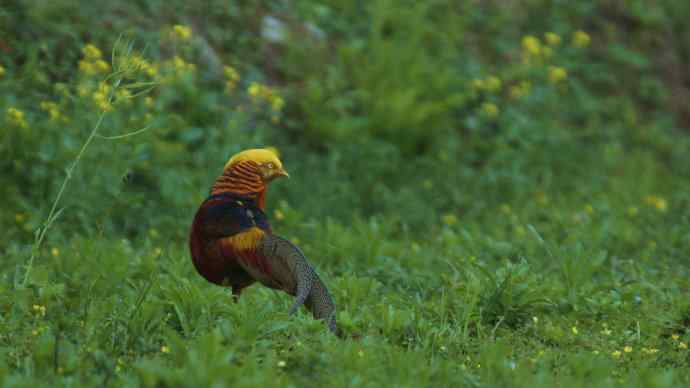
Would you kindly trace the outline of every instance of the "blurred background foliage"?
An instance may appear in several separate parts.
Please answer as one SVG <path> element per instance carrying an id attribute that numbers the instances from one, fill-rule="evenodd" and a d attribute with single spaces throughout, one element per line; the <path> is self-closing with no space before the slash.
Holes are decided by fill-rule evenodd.
<path id="1" fill-rule="evenodd" d="M 498 360 L 536 357 L 537 372 L 519 372 L 523 382 L 577 383 L 593 373 L 607 383 L 612 361 L 621 360 L 624 372 L 637 366 L 687 367 L 687 356 L 675 341 L 665 353 L 662 342 L 674 335 L 689 337 L 687 252 L 690 247 L 690 49 L 689 2 L 631 0 L 401 1 L 186 1 L 164 0 L 106 2 L 13 0 L 0 3 L 0 162 L 1 230 L 3 331 L 20 333 L 13 339 L 0 336 L 0 351 L 15 369 L 49 365 L 54 344 L 42 330 L 77 333 L 62 351 L 69 355 L 65 368 L 97 370 L 91 383 L 126 365 L 146 385 L 226 381 L 281 358 L 274 346 L 293 349 L 290 340 L 278 345 L 262 342 L 257 328 L 282 331 L 282 299 L 256 290 L 250 302 L 228 307 L 225 295 L 193 274 L 187 255 L 186 240 L 191 218 L 227 159 L 242 148 L 275 145 L 293 179 L 273 185 L 268 196 L 268 209 L 278 232 L 298 241 L 333 285 L 345 331 L 369 333 L 366 356 L 354 342 L 325 355 L 314 342 L 288 360 L 297 370 L 290 381 L 309 382 L 308 376 L 335 361 L 351 372 L 382 363 L 390 344 L 423 352 L 394 357 L 399 368 L 379 373 L 381 382 L 405 381 L 405 373 L 432 357 L 469 360 L 467 375 L 444 362 L 424 372 L 440 381 L 477 386 L 477 381 L 514 382 L 511 366 Z M 40 251 L 30 290 L 9 291 L 23 270 L 38 228 L 42 225 L 72 163 L 103 111 L 107 112 L 99 132 L 74 171 L 60 206 L 64 209 Z M 126 58 L 140 81 L 156 83 L 152 90 L 113 88 L 111 53 L 119 41 L 133 42 L 135 50 Z M 663 350 L 656 363 L 618 358 L 631 337 L 640 341 L 640 315 L 650 354 Z M 577 331 L 616 318 L 623 337 L 585 340 Z M 227 369 L 209 353 L 232 358 L 220 344 L 232 341 L 250 353 L 244 366 Z M 84 311 L 84 316 L 60 319 L 41 330 L 41 306 L 59 300 L 62 311 Z M 619 352 L 603 364 L 577 354 L 563 362 L 560 346 Z M 676 381 L 661 372 L 624 380 L 625 372 L 612 374 L 628 384 L 670 386 Z M 492 341 L 500 324 L 519 339 L 510 345 Z M 162 340 L 180 371 L 169 370 L 151 352 L 163 353 Z M 302 336 L 317 330 L 303 319 L 286 327 Z M 84 335 L 88 340 L 88 363 L 75 354 Z M 26 337 L 44 341 L 11 351 Z M 215 368 L 212 374 L 195 375 L 201 366 Z M 280 381 L 273 369 L 261 381 Z M 26 328 L 26 316 L 35 317 L 34 329 Z M 150 273 L 162 274 L 152 287 Z M 567 370 L 563 381 L 552 370 Z M 142 129 L 137 135 L 110 139 Z"/>
<path id="2" fill-rule="evenodd" d="M 101 5 L 69 1 L 39 2 L 25 1 L 2 7 L 2 110 L 17 109 L 24 115 L 25 125 L 18 125 L 5 113 L 1 170 L 9 183 L 1 189 L 12 205 L 1 221 L 6 227 L 15 223 L 15 209 L 30 218 L 24 231 L 5 241 L 24 240 L 39 221 L 61 181 L 61 173 L 75 154 L 98 113 L 84 88 L 108 73 L 80 66 L 87 43 L 101 49 L 105 63 L 118 36 L 133 40 L 154 69 L 160 85 L 148 96 L 120 105 L 106 119 L 104 134 L 114 134 L 150 125 L 150 132 L 122 141 L 96 141 L 70 188 L 65 216 L 88 232 L 98 223 L 100 231 L 124 230 L 131 237 L 153 225 L 172 231 L 190 215 L 225 159 L 235 151 L 251 146 L 275 143 L 305 185 L 281 185 L 274 194 L 315 218 L 329 216 L 344 220 L 354 216 L 406 211 L 405 223 L 426 228 L 438 221 L 437 210 L 475 207 L 472 202 L 519 201 L 540 190 L 577 190 L 583 181 L 604 184 L 614 171 L 640 169 L 639 175 L 665 173 L 687 176 L 687 91 L 688 32 L 682 19 L 689 7 L 678 2 L 609 1 L 589 2 L 416 2 L 394 1 L 354 2 L 208 2 L 172 7 L 166 2 L 130 2 Z M 251 96 L 250 86 L 255 83 L 274 89 L 281 108 L 271 114 L 271 103 Z M 636 186 L 628 195 L 638 195 L 652 187 Z M 300 200 L 308 195 L 322 198 L 318 203 Z M 175 24 L 189 29 L 181 36 L 174 31 Z M 223 67 L 230 66 L 234 77 L 231 81 Z"/>

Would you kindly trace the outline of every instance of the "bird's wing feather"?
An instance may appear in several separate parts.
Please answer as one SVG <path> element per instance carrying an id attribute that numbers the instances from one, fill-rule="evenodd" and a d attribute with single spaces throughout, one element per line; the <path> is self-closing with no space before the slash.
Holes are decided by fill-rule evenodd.
<path id="1" fill-rule="evenodd" d="M 205 203 L 200 210 L 200 220 L 199 225 L 203 234 L 210 238 L 219 238 L 232 236 L 245 230 L 252 226 L 251 222 L 239 206 L 231 200 L 222 200 Z"/>

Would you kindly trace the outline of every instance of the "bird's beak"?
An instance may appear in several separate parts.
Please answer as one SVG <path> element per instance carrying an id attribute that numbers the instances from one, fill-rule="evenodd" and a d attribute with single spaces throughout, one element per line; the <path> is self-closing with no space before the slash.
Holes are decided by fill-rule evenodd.
<path id="1" fill-rule="evenodd" d="M 288 173 L 288 172 L 281 168 L 277 172 L 276 170 L 275 176 L 278 177 L 285 177 L 289 178 L 290 177 Z"/>

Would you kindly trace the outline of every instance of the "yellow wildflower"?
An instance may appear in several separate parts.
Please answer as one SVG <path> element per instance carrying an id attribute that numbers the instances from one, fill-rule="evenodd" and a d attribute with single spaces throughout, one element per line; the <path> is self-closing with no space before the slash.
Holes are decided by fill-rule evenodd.
<path id="1" fill-rule="evenodd" d="M 124 58 L 125 63 L 123 64 L 126 68 L 127 67 L 131 66 L 134 70 L 142 70 L 147 66 L 149 65 L 145 58 L 144 59 L 141 55 L 135 54 L 127 58 Z"/>
<path id="2" fill-rule="evenodd" d="M 240 78 L 239 74 L 234 67 L 230 66 L 224 66 L 224 73 L 226 77 L 227 78 L 232 81 L 238 81 Z"/>
<path id="3" fill-rule="evenodd" d="M 228 91 L 233 91 L 236 86 L 240 78 L 239 74 L 236 70 L 236 69 L 231 66 L 224 66 L 224 73 L 226 77 L 228 80 L 226 83 L 226 87 Z"/>
<path id="4" fill-rule="evenodd" d="M 178 56 L 176 56 L 168 63 L 171 64 L 173 69 L 177 75 L 187 72 L 192 72 L 196 70 L 195 64 L 186 62 L 185 60 Z"/>
<path id="5" fill-rule="evenodd" d="M 556 66 L 550 66 L 548 72 L 548 78 L 550 82 L 554 84 L 566 79 L 567 77 L 567 72 L 564 68 Z"/>
<path id="6" fill-rule="evenodd" d="M 501 81 L 498 77 L 494 76 L 489 76 L 486 80 L 486 89 L 489 91 L 498 91 L 501 89 L 502 83 Z"/>
<path id="7" fill-rule="evenodd" d="M 688 349 L 688 345 L 684 342 L 680 342 L 678 345 L 678 348 L 681 349 Z"/>
<path id="8" fill-rule="evenodd" d="M 442 222 L 447 225 L 450 226 L 457 224 L 458 220 L 456 216 L 455 215 L 450 213 L 447 213 L 442 216 Z"/>
<path id="9" fill-rule="evenodd" d="M 51 254 L 53 257 L 57 257 L 60 256 L 60 252 L 58 248 L 54 247 L 51 250 Z"/>
<path id="10" fill-rule="evenodd" d="M 674 341 L 675 341 L 679 340 L 680 336 L 677 334 L 672 334 L 672 336 L 671 336 Z"/>
<path id="11" fill-rule="evenodd" d="M 478 90 L 480 90 L 484 89 L 485 85 L 485 81 L 481 79 L 475 79 L 473 80 L 472 81 L 472 87 Z"/>
<path id="12" fill-rule="evenodd" d="M 611 353 L 611 354 L 614 358 L 618 358 L 623 354 L 619 351 L 617 350 Z"/>
<path id="13" fill-rule="evenodd" d="M 0 77 L 4 76 L 4 75 L 6 71 L 4 67 L 0 65 Z"/>
<path id="14" fill-rule="evenodd" d="M 56 121 L 62 116 L 57 108 L 54 109 L 50 109 L 48 112 L 50 116 L 50 120 L 52 121 Z"/>
<path id="15" fill-rule="evenodd" d="M 282 109 L 284 105 L 284 100 L 279 96 L 274 96 L 271 101 L 271 106 L 274 112 L 280 112 Z"/>
<path id="16" fill-rule="evenodd" d="M 95 61 L 93 65 L 95 69 L 99 72 L 105 73 L 110 71 L 110 64 L 107 62 L 101 59 Z"/>
<path id="17" fill-rule="evenodd" d="M 157 64 L 152 64 L 146 60 L 146 59 L 139 55 L 133 55 L 130 59 L 129 65 L 133 68 L 134 71 L 141 71 L 151 77 L 155 77 L 158 71 Z"/>
<path id="18" fill-rule="evenodd" d="M 657 210 L 661 212 L 665 212 L 667 210 L 668 206 L 666 199 L 659 197 L 655 195 L 649 195 L 645 197 L 645 202 L 649 205 L 656 208 Z"/>
<path id="19" fill-rule="evenodd" d="M 107 83 L 103 82 L 99 84 L 98 89 L 93 93 L 92 97 L 97 106 L 103 111 L 106 112 L 112 111 L 112 105 L 110 101 L 110 87 Z"/>
<path id="20" fill-rule="evenodd" d="M 85 84 L 80 84 L 77 88 L 77 93 L 80 97 L 84 97 L 88 95 L 90 92 L 90 90 L 89 85 Z"/>
<path id="21" fill-rule="evenodd" d="M 117 96 L 118 102 L 122 101 L 126 103 L 130 103 L 131 102 L 132 94 L 128 89 L 119 89 L 116 94 Z"/>
<path id="22" fill-rule="evenodd" d="M 79 70 L 84 73 L 88 75 L 94 74 L 96 71 L 94 64 L 88 61 L 84 60 L 80 60 L 78 64 Z"/>
<path id="23" fill-rule="evenodd" d="M 552 46 L 556 46 L 560 44 L 561 42 L 561 37 L 557 34 L 553 32 L 548 32 L 546 33 L 545 34 L 545 40 L 548 44 Z"/>
<path id="24" fill-rule="evenodd" d="M 542 51 L 541 43 L 538 38 L 528 35 L 522 38 L 522 44 L 523 52 L 533 56 L 539 56 Z"/>
<path id="25" fill-rule="evenodd" d="M 57 121 L 61 116 L 58 106 L 56 103 L 49 101 L 42 101 L 40 104 L 40 108 L 45 111 L 49 113 L 51 122 L 52 121 Z"/>
<path id="26" fill-rule="evenodd" d="M 665 199 L 661 198 L 659 198 L 656 203 L 655 206 L 658 210 L 663 212 L 667 210 L 667 203 Z"/>
<path id="27" fill-rule="evenodd" d="M 252 82 L 248 88 L 248 92 L 251 98 L 257 99 L 261 91 L 261 85 L 255 82 Z"/>
<path id="28" fill-rule="evenodd" d="M 187 65 L 185 61 L 180 57 L 179 56 L 175 56 L 173 59 L 173 64 L 176 70 L 180 71 L 184 71 L 186 69 Z"/>
<path id="29" fill-rule="evenodd" d="M 630 346 L 625 346 L 623 350 L 624 350 L 625 353 L 631 353 L 633 350 L 634 349 Z"/>
<path id="30" fill-rule="evenodd" d="M 515 85 L 510 87 L 510 98 L 518 100 L 517 99 L 523 96 L 522 91 L 517 85 Z"/>
<path id="31" fill-rule="evenodd" d="M 531 83 L 528 81 L 521 81 L 519 84 L 515 85 L 510 88 L 510 97 L 514 99 L 518 99 L 530 93 L 531 88 Z"/>
<path id="32" fill-rule="evenodd" d="M 45 316 L 46 314 L 46 307 L 41 305 L 35 304 L 32 307 L 32 308 L 36 314 L 38 314 L 42 316 Z"/>
<path id="33" fill-rule="evenodd" d="M 111 88 L 111 87 L 108 83 L 104 82 L 100 82 L 98 85 L 98 91 L 99 91 L 106 94 L 110 92 Z"/>
<path id="34" fill-rule="evenodd" d="M 173 35 L 181 40 L 185 41 L 190 39 L 191 37 L 191 28 L 187 26 L 177 24 L 179 25 L 173 25 Z"/>
<path id="35" fill-rule="evenodd" d="M 25 118 L 24 112 L 14 107 L 9 107 L 6 112 L 7 117 L 10 123 L 15 125 L 21 128 L 27 128 L 28 124 Z"/>
<path id="36" fill-rule="evenodd" d="M 498 116 L 499 112 L 499 108 L 493 103 L 489 102 L 486 102 L 481 105 L 481 112 L 488 117 L 492 118 Z"/>
<path id="37" fill-rule="evenodd" d="M 284 102 L 283 98 L 278 95 L 269 87 L 265 85 L 260 84 L 256 82 L 252 82 L 248 87 L 247 91 L 250 96 L 255 102 L 264 101 L 268 102 L 270 105 L 272 110 L 276 113 L 280 112 L 284 106 Z M 273 115 L 272 119 L 274 122 L 278 122 L 278 117 Z"/>
<path id="38" fill-rule="evenodd" d="M 100 49 L 94 45 L 90 43 L 88 44 L 82 48 L 82 52 L 85 58 L 88 60 L 94 61 L 99 59 L 102 57 L 102 53 Z"/>
<path id="39" fill-rule="evenodd" d="M 154 77 L 158 75 L 158 65 L 156 64 L 152 65 L 150 65 L 144 68 L 145 73 L 149 76 L 152 77 Z"/>
<path id="40" fill-rule="evenodd" d="M 581 30 L 579 30 L 574 32 L 572 39 L 572 44 L 576 47 L 583 48 L 587 47 L 590 43 L 591 39 L 589 35 L 585 32 Z"/>

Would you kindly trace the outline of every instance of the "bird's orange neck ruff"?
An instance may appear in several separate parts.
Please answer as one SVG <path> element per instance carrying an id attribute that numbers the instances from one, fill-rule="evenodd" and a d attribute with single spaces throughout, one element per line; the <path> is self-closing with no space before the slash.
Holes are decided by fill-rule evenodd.
<path id="1" fill-rule="evenodd" d="M 263 179 L 258 164 L 252 161 L 244 161 L 238 163 L 227 170 L 222 175 L 217 178 L 212 187 L 211 191 L 211 195 L 223 194 L 227 193 L 255 199 L 260 209 L 264 210 L 265 206 L 265 196 L 267 188 L 266 184 Z"/>

